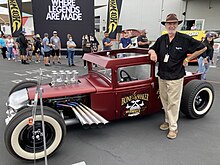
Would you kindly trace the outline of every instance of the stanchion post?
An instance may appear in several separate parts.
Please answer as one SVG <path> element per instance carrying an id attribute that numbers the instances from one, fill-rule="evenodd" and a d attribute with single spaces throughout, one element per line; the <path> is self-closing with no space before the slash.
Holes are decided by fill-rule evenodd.
<path id="1" fill-rule="evenodd" d="M 42 125 L 43 139 L 44 151 L 45 165 L 48 165 L 47 155 L 46 148 L 46 144 L 45 127 L 45 122 L 44 118 L 43 105 L 42 95 L 43 89 L 39 86 L 41 85 L 42 75 L 43 73 L 41 67 L 40 69 L 40 76 L 38 78 L 36 90 L 33 106 L 32 113 L 33 123 L 32 121 L 33 127 L 33 138 L 34 142 L 33 146 L 34 150 L 34 165 L 36 164 L 36 154 L 35 137 L 35 124 L 36 116 L 36 112 L 38 101 L 39 98 L 40 100 L 40 107 L 41 111 Z"/>

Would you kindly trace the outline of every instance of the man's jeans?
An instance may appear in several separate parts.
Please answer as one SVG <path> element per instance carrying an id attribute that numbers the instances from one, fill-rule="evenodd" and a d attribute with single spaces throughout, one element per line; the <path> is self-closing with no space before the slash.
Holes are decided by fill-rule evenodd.
<path id="1" fill-rule="evenodd" d="M 69 65 L 74 64 L 74 57 L 75 51 L 68 50 L 68 63 Z"/>
<path id="2" fill-rule="evenodd" d="M 206 75 L 210 65 L 210 61 L 208 58 L 208 63 L 206 64 L 204 64 L 203 57 L 202 56 L 198 58 L 198 64 L 199 68 L 198 69 L 198 73 L 202 73 L 201 79 L 204 80 L 206 79 Z"/>

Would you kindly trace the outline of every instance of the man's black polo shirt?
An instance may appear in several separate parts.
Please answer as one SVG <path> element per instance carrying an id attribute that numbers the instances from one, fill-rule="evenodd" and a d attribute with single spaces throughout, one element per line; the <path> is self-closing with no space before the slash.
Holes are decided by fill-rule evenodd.
<path id="1" fill-rule="evenodd" d="M 183 65 L 184 60 L 187 56 L 187 54 L 190 54 L 205 47 L 201 42 L 196 40 L 189 36 L 188 35 L 177 32 L 172 42 L 169 42 L 168 34 L 163 35 L 159 38 L 157 40 L 154 45 L 149 49 L 154 49 L 157 55 L 159 64 L 158 69 L 158 75 L 161 79 L 170 80 L 176 80 L 181 78 L 184 77 L 185 73 L 185 69 Z M 164 62 L 165 54 L 169 54 L 169 58 L 168 62 Z"/>
<path id="2" fill-rule="evenodd" d="M 148 38 L 145 36 L 141 35 L 137 38 L 137 42 L 141 42 L 139 41 L 144 42 L 148 42 Z M 149 44 L 144 44 L 146 45 L 138 45 L 139 48 L 149 48 Z"/>

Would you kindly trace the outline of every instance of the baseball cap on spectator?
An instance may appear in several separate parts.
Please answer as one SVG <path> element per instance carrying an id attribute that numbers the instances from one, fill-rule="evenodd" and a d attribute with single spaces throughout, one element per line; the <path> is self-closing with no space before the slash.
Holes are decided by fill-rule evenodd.
<path id="1" fill-rule="evenodd" d="M 53 34 L 57 34 L 57 31 L 53 31 Z"/>
<path id="2" fill-rule="evenodd" d="M 44 36 L 48 36 L 48 33 L 44 33 Z"/>
<path id="3" fill-rule="evenodd" d="M 38 34 L 36 34 L 36 38 L 40 38 L 40 35 Z"/>
<path id="4" fill-rule="evenodd" d="M 214 36 L 210 33 L 207 33 L 206 36 L 207 38 L 212 37 Z"/>

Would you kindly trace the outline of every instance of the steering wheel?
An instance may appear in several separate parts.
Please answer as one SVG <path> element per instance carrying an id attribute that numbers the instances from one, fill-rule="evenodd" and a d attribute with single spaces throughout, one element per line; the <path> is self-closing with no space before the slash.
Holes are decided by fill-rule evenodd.
<path id="1" fill-rule="evenodd" d="M 130 75 L 128 74 L 129 73 L 124 70 L 120 70 L 120 77 L 122 82 L 131 81 L 132 81 L 132 79 Z M 124 78 L 123 74 L 123 72 L 126 76 Z"/>

